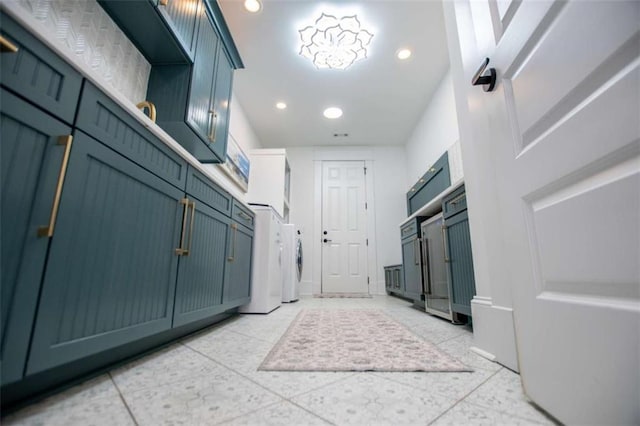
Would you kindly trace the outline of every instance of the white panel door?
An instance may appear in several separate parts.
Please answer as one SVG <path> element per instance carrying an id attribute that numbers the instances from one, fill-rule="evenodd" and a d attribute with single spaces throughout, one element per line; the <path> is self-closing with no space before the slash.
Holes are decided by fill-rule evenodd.
<path id="1" fill-rule="evenodd" d="M 566 424 L 640 424 L 640 58 L 640 1 L 477 1 L 459 0 L 454 5 L 464 71 L 469 83 L 464 90 L 475 137 L 492 151 L 502 227 L 492 236 L 503 241 L 505 248 L 501 258 L 512 290 L 518 355 L 524 388 L 530 399 Z M 472 87 L 470 81 L 485 56 L 497 72 L 497 86 L 493 92 L 484 92 L 480 86 Z"/>
<path id="2" fill-rule="evenodd" d="M 365 185 L 365 163 L 361 161 L 323 161 L 322 175 L 322 293 L 368 293 L 366 232 Z"/>

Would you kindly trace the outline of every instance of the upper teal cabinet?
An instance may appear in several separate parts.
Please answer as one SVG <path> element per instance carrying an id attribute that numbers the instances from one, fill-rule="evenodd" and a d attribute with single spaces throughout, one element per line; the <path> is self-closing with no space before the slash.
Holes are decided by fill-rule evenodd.
<path id="1" fill-rule="evenodd" d="M 110 15 L 152 65 L 157 64 L 175 64 L 192 62 L 194 56 L 197 32 L 198 15 L 203 7 L 202 0 L 97 0 Z"/>
<path id="2" fill-rule="evenodd" d="M 215 3 L 205 2 L 199 12 L 197 40 L 193 65 L 162 65 L 153 67 L 149 79 L 147 99 L 156 105 L 157 113 L 157 124 L 161 127 L 200 161 L 206 163 L 217 163 L 225 161 L 229 118 L 229 106 L 231 94 L 233 70 L 242 66 L 219 9 Z"/>

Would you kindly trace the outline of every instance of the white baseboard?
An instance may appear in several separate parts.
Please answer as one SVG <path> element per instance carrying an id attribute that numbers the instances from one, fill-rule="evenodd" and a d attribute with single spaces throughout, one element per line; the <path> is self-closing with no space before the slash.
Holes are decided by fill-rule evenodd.
<path id="1" fill-rule="evenodd" d="M 504 307 L 493 305 L 491 298 L 475 296 L 471 303 L 473 323 L 474 345 L 471 350 L 480 355 L 488 359 L 499 363 L 514 371 L 519 372 L 518 363 L 517 350 L 512 308 Z"/>

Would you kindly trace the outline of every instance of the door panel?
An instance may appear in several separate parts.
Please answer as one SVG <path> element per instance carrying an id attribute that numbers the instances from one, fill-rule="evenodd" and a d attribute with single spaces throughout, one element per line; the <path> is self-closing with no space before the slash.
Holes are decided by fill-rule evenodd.
<path id="1" fill-rule="evenodd" d="M 496 274 L 512 292 L 518 354 L 524 387 L 531 400 L 567 424 L 592 423 L 639 423 L 640 377 L 640 278 L 638 241 L 640 209 L 640 92 L 637 85 L 640 80 L 640 2 L 539 2 L 533 1 L 520 4 L 498 45 L 472 41 L 465 28 L 458 26 L 465 77 L 474 75 L 481 58 L 489 57 L 498 74 L 498 84 L 491 94 L 465 84 L 463 90 L 466 105 L 473 106 L 471 120 L 477 140 L 470 143 L 486 146 L 492 155 L 500 224 L 490 233 L 505 245 L 491 255 L 501 258 L 505 274 Z M 466 11 L 483 7 L 481 2 L 460 2 L 455 5 L 458 21 L 473 23 L 474 40 L 485 40 L 495 33 L 495 21 Z"/>
<path id="2" fill-rule="evenodd" d="M 58 137 L 71 134 L 70 128 L 4 90 L 0 90 L 2 109 L 0 115 L 1 155 L 1 234 L 1 326 L 0 330 L 2 369 L 2 385 L 22 378 L 46 256 L 49 238 L 38 236 L 38 229 L 49 224 L 55 194 L 65 146 L 58 144 Z"/>
<path id="3" fill-rule="evenodd" d="M 211 97 L 216 55 L 215 54 L 219 41 L 214 29 L 208 18 L 205 7 L 201 7 L 199 14 L 199 31 L 197 43 L 197 49 L 193 67 L 189 97 L 187 115 L 187 122 L 192 129 L 199 134 L 200 138 L 208 143 L 210 142 L 212 119 L 212 102 Z"/>
<path id="4" fill-rule="evenodd" d="M 415 300 L 420 300 L 422 292 L 422 268 L 421 255 L 418 247 L 419 243 L 418 236 L 402 241 L 402 249 L 404 277 L 403 295 L 408 298 Z"/>
<path id="5" fill-rule="evenodd" d="M 158 4 L 157 8 L 162 16 L 172 29 L 173 35 L 180 39 L 180 43 L 184 48 L 188 54 L 192 57 L 196 42 L 197 14 L 203 6 L 200 0 L 169 0 L 166 5 Z"/>
<path id="6" fill-rule="evenodd" d="M 368 293 L 366 230 L 365 187 L 364 162 L 358 161 L 324 161 L 323 166 L 323 192 L 322 196 L 323 204 L 323 233 L 322 238 L 328 241 L 323 242 L 322 263 L 322 292 Z"/>
<path id="7" fill-rule="evenodd" d="M 172 316 L 177 260 L 174 250 L 179 242 L 182 213 L 179 202 L 183 195 L 181 191 L 138 166 L 81 132 L 76 132 L 60 206 L 55 233 L 52 239 L 36 321 L 27 373 L 31 374 L 118 346 L 170 328 Z"/>
<path id="8" fill-rule="evenodd" d="M 237 306 L 246 303 L 251 295 L 252 250 L 253 246 L 253 232 L 243 227 L 236 224 L 236 228 L 231 231 L 231 235 L 229 236 L 227 266 L 228 273 L 225 282 L 223 294 L 223 301 L 226 307 L 231 303 Z"/>
<path id="9" fill-rule="evenodd" d="M 463 211 L 445 220 L 446 229 L 446 239 L 449 261 L 448 265 L 451 287 L 451 307 L 454 312 L 458 312 L 467 315 L 471 315 L 471 301 L 475 293 L 475 286 L 474 273 L 467 211 Z"/>
<path id="10" fill-rule="evenodd" d="M 212 95 L 212 109 L 214 113 L 214 123 L 211 125 L 215 127 L 211 148 L 220 159 L 224 160 L 226 151 L 230 115 L 229 114 L 229 106 L 231 99 L 231 92 L 233 76 L 233 68 L 221 45 L 218 50 L 213 92 Z"/>
<path id="11" fill-rule="evenodd" d="M 204 204 L 192 202 L 186 210 L 188 221 L 185 231 L 187 235 L 183 237 L 185 246 L 189 246 L 189 254 L 180 256 L 173 326 L 177 326 L 214 315 L 221 311 L 223 283 L 225 275 L 226 251 L 226 244 L 229 232 L 230 219 Z M 193 223 L 191 223 L 191 214 L 193 214 Z"/>

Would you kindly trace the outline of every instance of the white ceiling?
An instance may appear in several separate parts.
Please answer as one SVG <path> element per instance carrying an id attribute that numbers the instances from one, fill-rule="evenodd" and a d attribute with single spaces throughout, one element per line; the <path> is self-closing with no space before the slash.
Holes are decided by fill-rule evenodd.
<path id="1" fill-rule="evenodd" d="M 254 14 L 247 12 L 241 0 L 221 0 L 219 3 L 246 68 L 235 72 L 234 92 L 264 148 L 323 145 L 404 145 L 425 109 L 431 96 L 449 66 L 441 0 L 368 0 L 357 2 L 339 1 L 263 0 L 263 10 Z M 341 17 L 356 13 L 363 27 L 374 33 L 367 58 L 356 63 L 346 70 L 318 69 L 307 59 L 299 56 L 299 30 L 315 21 L 323 11 Z M 340 119 L 328 120 L 321 114 L 328 106 L 339 106 L 345 113 Z M 401 61 L 396 57 L 397 49 L 409 47 L 413 53 L 409 60 Z M 288 106 L 284 111 L 274 108 L 277 101 L 284 101 Z M 334 137 L 334 133 L 349 133 L 348 137 Z"/>

